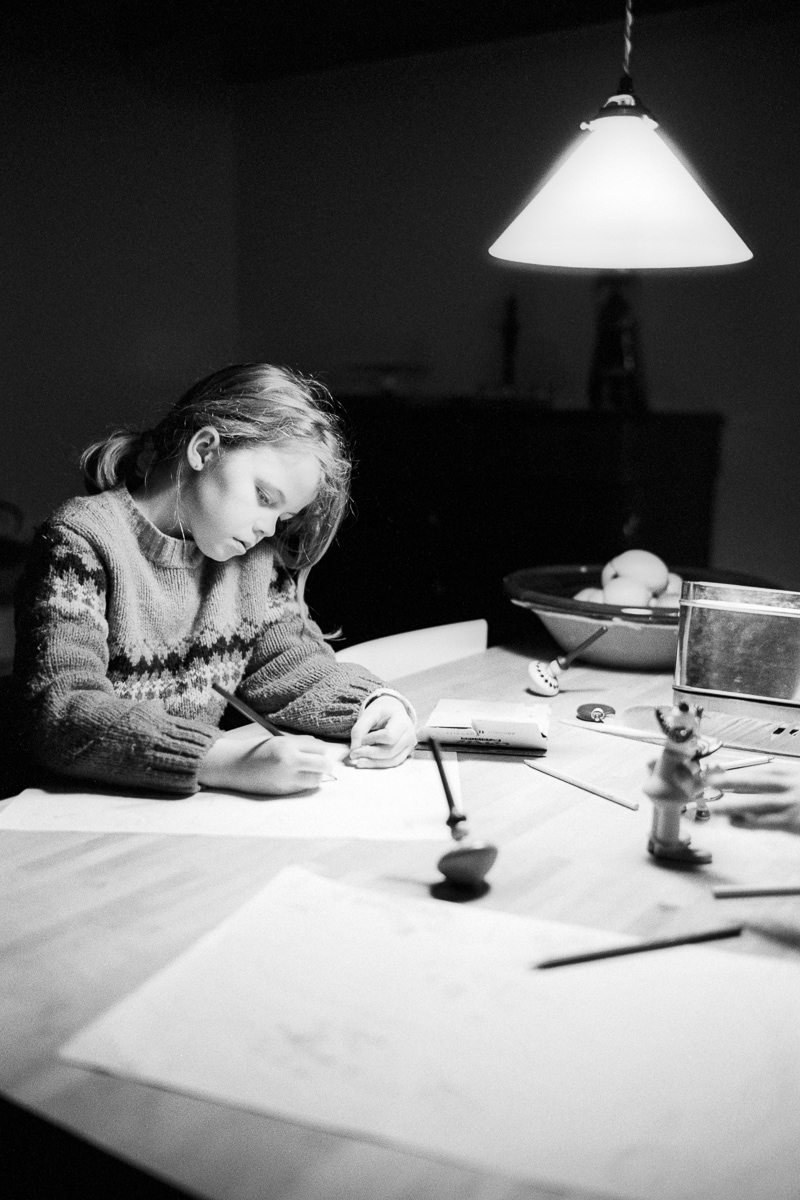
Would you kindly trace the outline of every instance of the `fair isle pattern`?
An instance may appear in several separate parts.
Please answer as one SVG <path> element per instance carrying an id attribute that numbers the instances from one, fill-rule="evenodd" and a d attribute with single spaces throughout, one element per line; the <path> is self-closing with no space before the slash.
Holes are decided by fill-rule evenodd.
<path id="1" fill-rule="evenodd" d="M 98 495 L 68 502 L 38 532 L 18 597 L 15 678 L 28 752 L 41 767 L 99 782 L 178 792 L 196 791 L 198 766 L 214 737 L 226 704 L 211 687 L 215 681 L 288 728 L 330 736 L 346 736 L 364 700 L 379 686 L 379 680 L 358 666 L 338 663 L 316 626 L 303 624 L 292 579 L 276 561 L 268 542 L 227 563 L 211 562 L 193 544 L 166 537 L 147 521 L 125 488 Z"/>

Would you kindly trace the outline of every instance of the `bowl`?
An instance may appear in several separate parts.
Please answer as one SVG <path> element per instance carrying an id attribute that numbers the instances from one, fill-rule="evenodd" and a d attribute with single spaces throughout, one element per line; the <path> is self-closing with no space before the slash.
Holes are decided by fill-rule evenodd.
<path id="1" fill-rule="evenodd" d="M 678 605 L 641 608 L 575 600 L 573 595 L 586 587 L 601 587 L 601 565 L 557 565 L 519 570 L 506 576 L 503 581 L 504 590 L 514 604 L 529 609 L 537 615 L 563 652 L 570 652 L 599 627 L 606 627 L 607 633 L 582 652 L 579 658 L 590 663 L 614 668 L 658 671 L 674 669 L 680 611 Z M 669 569 L 686 580 L 774 588 L 775 584 L 757 577 L 734 571 L 678 566 Z"/>

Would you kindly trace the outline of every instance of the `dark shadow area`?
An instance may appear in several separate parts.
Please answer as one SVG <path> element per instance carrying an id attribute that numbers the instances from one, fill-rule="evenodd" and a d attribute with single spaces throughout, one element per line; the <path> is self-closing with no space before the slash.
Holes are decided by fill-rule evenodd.
<path id="1" fill-rule="evenodd" d="M 96 1147 L 7 1099 L 0 1098 L 0 1147 L 3 1159 L 2 1194 L 5 1200 L 72 1200 L 77 1196 L 102 1196 L 112 1200 L 190 1200 L 191 1194 L 176 1188 Z"/>

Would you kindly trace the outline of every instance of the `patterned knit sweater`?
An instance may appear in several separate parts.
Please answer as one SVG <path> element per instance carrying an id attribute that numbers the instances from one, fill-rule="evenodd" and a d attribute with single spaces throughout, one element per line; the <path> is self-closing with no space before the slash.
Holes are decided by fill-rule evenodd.
<path id="1" fill-rule="evenodd" d="M 125 487 L 64 504 L 38 531 L 17 598 L 14 680 L 21 742 L 30 762 L 45 770 L 94 783 L 186 794 L 197 790 L 199 765 L 218 733 L 225 702 L 211 687 L 215 681 L 285 727 L 326 736 L 346 736 L 366 699 L 381 685 L 365 668 L 338 662 L 316 626 L 302 621 L 293 580 L 277 562 L 267 539 L 239 558 L 221 564 L 206 558 L 196 546 L 164 535 L 143 516 Z"/>

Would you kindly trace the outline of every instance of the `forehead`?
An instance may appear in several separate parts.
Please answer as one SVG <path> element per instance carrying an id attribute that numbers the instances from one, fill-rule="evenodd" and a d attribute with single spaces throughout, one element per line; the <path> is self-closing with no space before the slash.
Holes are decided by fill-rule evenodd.
<path id="1" fill-rule="evenodd" d="M 313 500 L 319 488 L 321 477 L 321 469 L 318 459 L 311 451 L 296 447 L 278 448 L 266 445 L 238 449 L 228 455 L 229 462 L 238 469 L 247 471 L 254 483 L 282 493 L 289 508 L 302 508 Z"/>

